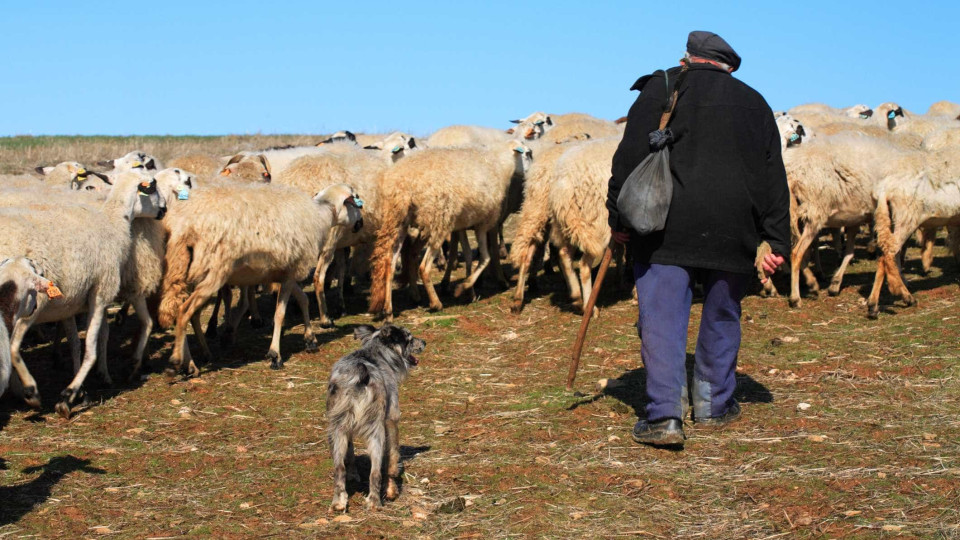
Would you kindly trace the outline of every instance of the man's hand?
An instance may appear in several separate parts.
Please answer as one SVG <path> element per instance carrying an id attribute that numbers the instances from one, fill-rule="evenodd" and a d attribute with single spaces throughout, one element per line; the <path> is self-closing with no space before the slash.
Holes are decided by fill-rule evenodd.
<path id="1" fill-rule="evenodd" d="M 785 261 L 783 256 L 771 253 L 764 256 L 762 263 L 762 267 L 764 272 L 767 277 L 763 279 L 761 283 L 766 283 L 769 277 L 774 274 L 777 270 Z"/>
<path id="2" fill-rule="evenodd" d="M 628 232 L 611 230 L 611 235 L 614 241 L 620 244 L 624 244 L 624 245 L 628 243 L 630 239 L 630 235 Z"/>

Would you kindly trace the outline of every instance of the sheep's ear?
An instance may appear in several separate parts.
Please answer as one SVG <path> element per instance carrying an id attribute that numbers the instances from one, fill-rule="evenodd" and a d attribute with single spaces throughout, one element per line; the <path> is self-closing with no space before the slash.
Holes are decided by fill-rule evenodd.
<path id="1" fill-rule="evenodd" d="M 156 166 L 155 159 L 151 158 L 145 162 L 144 165 L 145 169 L 150 170 L 156 170 Z"/>
<path id="2" fill-rule="evenodd" d="M 39 174 L 44 176 L 48 174 L 54 170 L 53 166 L 39 166 L 35 168 L 35 171 Z"/>
<path id="3" fill-rule="evenodd" d="M 17 285 L 13 280 L 0 284 L 0 315 L 2 315 L 2 323 L 6 326 L 8 333 L 12 331 L 14 314 L 18 309 L 16 300 L 17 292 Z"/>
<path id="4" fill-rule="evenodd" d="M 801 136 L 806 136 L 805 130 L 803 126 L 802 125 L 798 125 L 796 131 L 797 134 Z"/>
<path id="5" fill-rule="evenodd" d="M 547 123 L 545 124 L 552 126 L 553 124 L 552 120 L 550 116 L 546 116 L 545 122 Z"/>
<path id="6" fill-rule="evenodd" d="M 230 174 L 228 167 L 232 165 L 237 163 L 243 159 L 244 155 L 242 154 L 237 154 L 232 156 L 222 168 L 220 172 L 220 176 L 229 176 Z"/>
<path id="7" fill-rule="evenodd" d="M 105 183 L 109 185 L 113 185 L 112 181 L 111 181 L 107 175 L 100 173 L 92 171 L 88 171 L 87 175 L 92 175 L 97 177 L 100 179 Z"/>
<path id="8" fill-rule="evenodd" d="M 382 147 L 382 142 L 378 142 L 365 146 L 364 149 L 371 150 L 382 150 L 383 146 Z"/>
<path id="9" fill-rule="evenodd" d="M 358 340 L 362 342 L 369 340 L 372 334 L 376 332 L 376 328 L 370 325 L 363 324 L 355 328 L 353 333 L 354 339 Z"/>
<path id="10" fill-rule="evenodd" d="M 266 171 L 266 177 L 269 180 L 272 175 L 271 170 L 268 159 L 263 154 L 259 154 L 258 157 L 259 160 Z"/>
<path id="11" fill-rule="evenodd" d="M 408 141 L 408 146 L 411 150 L 412 149 L 416 148 L 417 146 L 415 138 L 411 136 Z"/>
<path id="12" fill-rule="evenodd" d="M 511 123 L 517 124 L 521 123 L 521 120 L 517 119 L 513 120 L 508 121 Z"/>
<path id="13" fill-rule="evenodd" d="M 505 132 L 508 134 L 514 134 L 515 130 L 514 128 L 510 128 Z"/>
<path id="14" fill-rule="evenodd" d="M 114 160 L 110 159 L 112 160 L 104 161 L 98 161 L 97 164 L 98 166 L 107 168 L 112 169 L 114 168 Z"/>
<path id="15" fill-rule="evenodd" d="M 347 131 L 344 132 L 347 138 L 348 139 L 353 142 L 356 142 L 356 135 L 351 132 L 347 130 Z"/>

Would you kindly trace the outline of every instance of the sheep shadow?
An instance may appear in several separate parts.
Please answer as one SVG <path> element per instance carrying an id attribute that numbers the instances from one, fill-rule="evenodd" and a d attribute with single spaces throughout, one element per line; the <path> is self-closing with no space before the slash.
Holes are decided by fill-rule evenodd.
<path id="1" fill-rule="evenodd" d="M 615 379 L 608 383 L 608 387 L 598 394 L 587 396 L 572 404 L 567 410 L 573 410 L 579 407 L 599 400 L 606 396 L 610 396 L 632 409 L 638 418 L 646 418 L 645 407 L 648 402 L 646 398 L 645 388 L 646 382 L 646 370 L 643 366 L 625 372 Z M 775 400 L 770 390 L 747 374 L 737 373 L 736 377 L 737 385 L 733 396 L 739 403 L 771 403 Z M 695 360 L 694 354 L 686 353 L 686 367 L 688 379 L 688 388 L 692 388 L 692 377 Z"/>
<path id="2" fill-rule="evenodd" d="M 79 471 L 89 474 L 106 474 L 106 470 L 90 466 L 90 460 L 77 458 L 71 455 L 66 455 L 52 458 L 44 465 L 23 469 L 22 474 L 32 474 L 42 470 L 40 475 L 26 483 L 9 486 L 0 486 L 0 513 L 0 527 L 17 522 L 35 508 L 49 499 L 55 486 L 67 475 Z"/>
<path id="3" fill-rule="evenodd" d="M 371 470 L 371 462 L 368 454 L 357 454 L 354 461 L 360 481 L 348 477 L 346 487 L 347 489 L 348 499 L 359 493 L 365 495 L 369 492 L 369 477 Z M 401 473 L 397 479 L 397 484 L 400 494 L 403 495 L 404 475 L 406 464 L 412 460 L 418 455 L 431 450 L 431 446 L 411 446 L 401 445 L 400 450 L 400 467 Z M 386 490 L 386 455 L 384 458 L 384 476 L 381 488 Z"/>

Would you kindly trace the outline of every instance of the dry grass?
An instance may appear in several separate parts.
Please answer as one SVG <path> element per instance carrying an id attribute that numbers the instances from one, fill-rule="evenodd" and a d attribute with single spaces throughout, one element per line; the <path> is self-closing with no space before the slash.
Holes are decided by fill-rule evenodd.
<path id="1" fill-rule="evenodd" d="M 349 337 L 352 325 L 366 323 L 364 295 L 348 296 L 348 314 L 322 335 L 318 354 L 294 353 L 281 373 L 267 368 L 268 330 L 251 330 L 244 322 L 238 345 L 205 369 L 201 379 L 169 385 L 158 375 L 169 355 L 170 337 L 158 334 L 151 346 L 153 373 L 130 388 L 91 388 L 92 406 L 67 423 L 52 413 L 52 402 L 70 375 L 53 365 L 48 345 L 37 345 L 26 356 L 40 382 L 46 408 L 37 414 L 8 399 L 0 405 L 0 537 L 177 537 L 187 535 L 235 538 L 255 536 L 481 538 L 525 537 L 780 538 L 805 537 L 960 537 L 960 366 L 957 267 L 939 246 L 933 275 L 920 277 L 917 262 L 908 262 L 907 273 L 920 304 L 912 309 L 889 306 L 878 321 L 867 320 L 862 299 L 872 280 L 873 262 L 859 258 L 840 297 L 806 298 L 803 310 L 788 310 L 785 299 L 746 299 L 738 397 L 744 405 L 744 419 L 722 430 L 686 427 L 689 439 L 682 453 L 641 447 L 630 442 L 629 432 L 642 405 L 643 372 L 635 329 L 635 307 L 609 289 L 601 299 L 603 315 L 592 325 L 578 381 L 586 395 L 576 397 L 562 390 L 570 348 L 579 320 L 568 304 L 560 278 L 548 276 L 521 316 L 510 315 L 510 295 L 491 292 L 472 305 L 452 301 L 442 314 L 430 314 L 398 293 L 399 321 L 429 342 L 421 364 L 401 390 L 405 476 L 400 498 L 375 513 L 362 509 L 363 485 L 351 485 L 349 522 L 327 513 L 332 486 L 323 415 L 325 382 L 332 362 L 356 345 Z M 112 372 L 123 374 L 135 324 L 130 322 L 110 354 Z M 283 351 L 302 351 L 301 326 L 285 332 Z M 619 378 L 623 385 L 597 396 L 589 389 L 601 377 Z M 464 510 L 443 514 L 438 505 L 463 496 Z M 699 321 L 699 306 L 694 306 L 691 341 Z M 263 297 L 261 311 L 269 314 L 270 298 Z"/>

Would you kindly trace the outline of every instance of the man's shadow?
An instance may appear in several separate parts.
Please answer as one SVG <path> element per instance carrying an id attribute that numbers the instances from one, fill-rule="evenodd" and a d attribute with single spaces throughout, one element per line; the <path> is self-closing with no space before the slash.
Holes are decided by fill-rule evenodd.
<path id="1" fill-rule="evenodd" d="M 360 478 L 359 482 L 348 477 L 346 486 L 348 499 L 357 493 L 367 494 L 369 491 L 369 477 L 371 470 L 371 464 L 369 456 L 365 454 L 359 454 L 355 456 L 355 464 L 357 472 Z M 397 479 L 397 486 L 401 495 L 403 492 L 404 474 L 402 474 L 408 462 L 418 455 L 430 450 L 431 446 L 420 446 L 414 447 L 401 445 L 400 450 L 400 467 L 401 473 Z M 382 485 L 382 489 L 386 489 L 386 452 L 384 458 L 384 475 Z"/>
<path id="2" fill-rule="evenodd" d="M 92 474 L 106 474 L 105 470 L 90 466 L 90 460 L 76 458 L 71 455 L 50 458 L 48 463 L 40 466 L 30 467 L 23 470 L 23 474 L 31 474 L 42 471 L 40 475 L 26 483 L 9 486 L 0 486 L 0 526 L 15 523 L 32 510 L 49 499 L 53 489 L 64 476 L 76 471 L 81 471 Z M 1 460 L 2 468 L 6 468 L 5 460 Z"/>
<path id="3" fill-rule="evenodd" d="M 638 418 L 646 418 L 645 407 L 647 403 L 645 390 L 646 378 L 646 369 L 642 367 L 625 372 L 615 379 L 611 379 L 606 389 L 601 393 L 584 398 L 570 406 L 569 410 L 575 409 L 581 405 L 594 402 L 605 396 L 609 396 L 614 398 L 633 409 Z M 772 394 L 765 386 L 746 374 L 736 373 L 737 386 L 734 395 L 739 403 L 772 403 L 774 399 Z M 695 359 L 694 354 L 686 353 L 686 368 L 688 376 L 688 388 L 692 388 L 692 377 Z"/>

